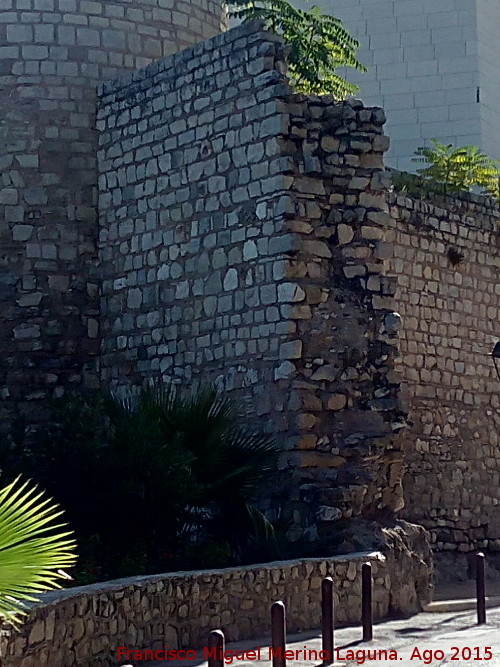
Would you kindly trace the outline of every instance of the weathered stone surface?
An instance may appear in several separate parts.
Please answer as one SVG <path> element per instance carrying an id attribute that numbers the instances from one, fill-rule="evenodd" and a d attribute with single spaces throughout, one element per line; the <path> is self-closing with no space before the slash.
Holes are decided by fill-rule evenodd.
<path id="1" fill-rule="evenodd" d="M 354 234 L 354 230 L 349 226 L 343 224 L 339 224 L 337 228 L 338 240 L 339 244 L 343 245 L 351 242 L 353 238 Z"/>
<path id="2" fill-rule="evenodd" d="M 292 534 L 316 540 L 317 506 L 304 502 L 295 489 L 304 479 L 321 493 L 332 484 L 322 476 L 338 470 L 338 499 L 319 503 L 340 510 L 328 521 L 333 535 L 335 520 L 355 518 L 368 510 L 373 516 L 392 515 L 401 502 L 401 481 L 387 463 L 388 452 L 400 447 L 394 435 L 404 422 L 397 380 L 388 381 L 397 351 L 397 340 L 388 344 L 384 318 L 396 309 L 383 261 L 393 246 L 386 236 L 389 209 L 377 175 L 383 152 L 372 149 L 376 138 L 383 135 L 371 111 L 358 104 L 335 104 L 331 98 L 308 98 L 286 89 L 282 46 L 277 39 L 270 47 L 269 77 L 233 67 L 217 48 L 204 44 L 205 63 L 196 65 L 195 75 L 211 84 L 207 69 L 216 65 L 222 74 L 216 78 L 218 96 L 210 98 L 211 115 L 207 117 L 208 91 L 188 87 L 167 62 L 162 72 L 144 70 L 140 88 L 127 77 L 100 89 L 100 225 L 111 232 L 134 220 L 125 230 L 123 247 L 111 235 L 103 240 L 102 264 L 105 313 L 101 328 L 103 337 L 102 378 L 113 385 L 138 384 L 165 368 L 165 377 L 206 382 L 212 380 L 235 395 L 250 399 L 263 423 L 283 443 L 282 482 L 270 490 L 268 505 L 287 503 L 284 517 Z M 248 91 L 243 106 L 245 131 L 234 132 L 244 120 L 224 99 L 226 91 L 239 86 Z M 127 282 L 129 323 L 117 318 L 111 304 L 124 302 L 111 277 L 117 275 Z M 157 269 L 165 266 L 153 341 L 149 317 Z M 123 193 L 145 193 L 146 224 L 136 218 L 137 196 L 123 197 Z M 358 475 L 376 439 L 380 452 L 365 475 Z M 168 143 L 157 131 L 157 113 L 170 119 Z M 241 29 L 241 40 L 235 50 L 248 63 L 249 36 Z M 156 253 L 155 231 L 159 224 L 159 243 L 168 247 L 168 254 Z M 155 154 L 164 156 L 161 171 L 150 165 Z M 122 160 L 135 164 L 123 174 L 116 167 Z M 138 350 L 146 346 L 149 354 L 137 364 Z M 140 124 L 131 112 L 141 103 Z M 262 105 L 258 96 L 265 91 L 269 101 Z M 114 128 L 126 127 L 126 141 Z M 177 93 L 185 99 L 185 107 L 179 107 Z M 266 38 L 254 34 L 252 45 Z M 189 127 L 204 130 L 188 136 Z M 177 92 L 165 96 L 165 85 Z M 233 44 L 230 32 L 223 38 Z"/>
<path id="3" fill-rule="evenodd" d="M 127 8 L 121 0 L 35 0 L 3 0 L 0 4 L 1 81 L 0 112 L 2 127 L 2 147 L 0 151 L 0 219 L 2 223 L 2 267 L 7 266 L 20 279 L 9 292 L 0 288 L 0 321 L 3 362 L 0 366 L 0 421 L 2 428 L 18 406 L 29 419 L 39 419 L 42 409 L 35 396 L 45 399 L 51 394 L 60 395 L 67 389 L 95 388 L 99 382 L 97 358 L 101 344 L 94 325 L 87 322 L 98 316 L 100 272 L 98 268 L 98 222 L 96 216 L 98 130 L 104 129 L 101 117 L 96 122 L 97 86 L 128 71 L 135 71 L 160 58 L 219 33 L 226 19 L 220 2 L 208 4 L 194 0 L 166 10 L 161 0 L 135 0 Z M 140 210 L 126 220 L 120 219 L 121 232 L 129 229 L 127 239 L 146 220 L 148 227 L 153 222 L 143 208 L 142 192 L 128 189 L 116 173 L 100 176 L 106 191 L 104 198 L 117 204 L 141 200 Z M 158 173 L 157 154 L 135 165 L 121 164 L 120 171 L 142 170 L 153 179 Z M 141 108 L 136 103 L 121 113 L 116 126 L 122 130 L 127 121 L 138 123 Z M 102 246 L 117 242 L 117 227 L 101 226 Z M 190 217 L 186 200 L 178 205 L 184 221 Z M 26 342 L 37 330 L 37 346 L 28 347 Z M 122 257 L 128 248 L 116 244 Z M 155 126 L 158 139 L 164 130 Z M 165 159 L 160 157 L 160 167 L 165 169 Z M 196 63 L 194 50 L 188 60 Z M 162 119 L 164 129 L 170 120 Z M 104 277 L 113 280 L 117 273 Z M 34 285 L 27 287 L 27 277 Z"/>
<path id="4" fill-rule="evenodd" d="M 500 526 L 497 520 L 498 494 L 496 479 L 500 472 L 498 378 L 490 355 L 498 335 L 496 325 L 498 314 L 498 249 L 500 210 L 485 198 L 469 195 L 453 200 L 422 201 L 395 193 L 388 195 L 391 220 L 389 230 L 393 238 L 394 256 L 388 262 L 388 272 L 397 276 L 396 304 L 401 320 L 385 328 L 398 330 L 402 356 L 396 365 L 406 386 L 404 400 L 411 408 L 413 425 L 402 432 L 407 470 L 402 482 L 406 505 L 402 514 L 410 520 L 420 522 L 430 531 L 434 549 L 443 564 L 439 575 L 449 577 L 451 572 L 467 573 L 467 562 L 461 553 L 467 554 L 479 549 L 491 550 L 489 559 L 494 560 Z"/>
<path id="5" fill-rule="evenodd" d="M 342 394 L 335 394 L 330 396 L 328 400 L 327 407 L 330 410 L 341 410 L 346 406 L 347 400 L 346 396 Z"/>
<path id="6" fill-rule="evenodd" d="M 334 480 L 318 465 L 301 465 L 299 476 L 321 493 L 335 485 L 340 497 L 320 501 L 324 507 L 339 507 L 344 518 L 391 516 L 401 508 L 403 443 L 411 465 L 406 491 L 413 518 L 425 520 L 437 549 L 498 547 L 500 527 L 496 519 L 497 381 L 489 357 L 498 318 L 497 241 L 498 210 L 479 197 L 437 206 L 388 191 L 382 156 L 389 143 L 382 133 L 383 111 L 293 94 L 286 84 L 282 43 L 242 27 L 188 51 L 102 86 L 99 93 L 99 250 L 97 254 L 95 208 L 92 194 L 96 138 L 87 121 L 95 113 L 91 94 L 74 116 L 76 136 L 63 139 L 64 122 L 52 122 L 53 110 L 38 109 L 44 137 L 29 126 L 2 163 L 12 179 L 3 190 L 0 214 L 7 223 L 12 263 L 0 272 L 0 300 L 13 306 L 7 319 L 6 369 L 24 366 L 22 387 L 15 374 L 4 374 L 2 396 L 47 395 L 46 388 L 57 375 L 56 388 L 97 384 L 94 364 L 102 341 L 102 381 L 108 386 L 137 385 L 157 375 L 187 383 L 213 380 L 233 395 L 251 400 L 261 420 L 287 448 L 311 451 L 310 464 L 331 455 L 342 461 Z M 313 508 L 283 484 L 269 503 L 286 498 L 291 528 L 298 537 L 317 535 Z M 401 434 L 407 405 L 395 366 L 406 383 L 416 417 L 414 430 Z M 91 83 L 119 72 L 109 65 L 95 65 Z M 53 357 L 54 342 L 61 367 L 46 373 L 38 359 Z M 51 173 L 37 174 L 38 165 L 54 164 L 55 156 L 69 155 Z M 285 454 L 283 480 L 297 472 Z M 160 46 L 149 42 L 143 59 L 152 59 Z M 147 62 L 134 55 L 123 68 Z M 82 42 L 75 50 L 81 59 L 89 52 Z M 95 33 L 79 32 L 82 41 L 96 39 Z M 50 101 L 64 117 L 58 95 Z M 402 359 L 398 361 L 398 335 L 402 341 Z M 266 49 L 266 61 L 253 51 Z M 75 66 L 66 56 L 60 66 Z M 29 184 L 20 184 L 30 169 Z"/>

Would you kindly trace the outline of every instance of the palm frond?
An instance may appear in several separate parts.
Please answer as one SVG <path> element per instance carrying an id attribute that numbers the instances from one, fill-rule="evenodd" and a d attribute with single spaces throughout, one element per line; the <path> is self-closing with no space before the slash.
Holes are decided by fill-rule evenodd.
<path id="1" fill-rule="evenodd" d="M 28 601 L 35 602 L 37 593 L 61 587 L 60 581 L 69 578 L 63 569 L 73 566 L 76 560 L 75 549 L 76 544 L 72 536 L 72 532 L 65 529 L 68 525 L 59 522 L 62 512 L 57 505 L 38 491 L 37 487 L 27 482 L 20 484 L 19 478 L 0 490 L 0 616 L 16 626 L 26 612 L 24 603 Z"/>

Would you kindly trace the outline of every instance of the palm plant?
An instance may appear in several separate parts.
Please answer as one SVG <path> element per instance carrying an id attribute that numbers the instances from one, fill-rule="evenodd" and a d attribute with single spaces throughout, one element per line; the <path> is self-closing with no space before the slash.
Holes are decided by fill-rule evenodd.
<path id="1" fill-rule="evenodd" d="M 419 149 L 416 153 L 417 157 L 413 158 L 414 162 L 426 163 L 428 166 L 417 171 L 425 181 L 438 183 L 442 185 L 444 194 L 448 194 L 471 190 L 475 187 L 482 188 L 485 194 L 489 194 L 498 197 L 499 185 L 499 176 L 498 163 L 485 154 L 481 152 L 477 146 L 466 146 L 454 148 L 453 144 L 443 144 L 435 139 L 431 139 L 432 146 Z"/>
<path id="2" fill-rule="evenodd" d="M 230 0 L 230 16 L 248 21 L 255 19 L 263 19 L 266 29 L 281 35 L 290 48 L 288 59 L 288 71 L 292 86 L 298 92 L 333 95 L 337 99 L 341 100 L 359 91 L 357 87 L 338 74 L 338 68 L 351 67 L 361 71 L 367 70 L 355 57 L 360 43 L 351 36 L 339 19 L 329 15 L 323 15 L 315 5 L 308 12 L 292 6 L 287 0 Z"/>
<path id="3" fill-rule="evenodd" d="M 238 424 L 243 416 L 232 400 L 219 394 L 212 386 L 193 395 L 183 396 L 172 385 L 158 384 L 143 388 L 136 398 L 121 399 L 110 395 L 106 402 L 106 412 L 110 420 L 112 458 L 109 462 L 110 468 L 118 471 L 119 487 L 129 474 L 137 485 L 135 494 L 117 492 L 115 497 L 127 499 L 128 534 L 136 528 L 139 533 L 144 533 L 144 515 L 152 507 L 158 507 L 159 513 L 148 520 L 150 550 L 153 544 L 164 545 L 167 536 L 172 545 L 192 542 L 226 543 L 231 553 L 236 554 L 248 538 L 258 530 L 269 529 L 269 525 L 253 503 L 255 492 L 260 483 L 274 470 L 278 451 L 271 438 Z"/>
<path id="4" fill-rule="evenodd" d="M 52 501 L 27 482 L 20 484 L 18 479 L 0 490 L 0 618 L 9 622 L 16 627 L 26 613 L 25 603 L 36 601 L 36 595 L 41 592 L 61 587 L 60 581 L 71 578 L 62 570 L 75 564 L 75 544 L 70 531 L 65 530 L 66 524 L 58 522 L 63 512 Z"/>
<path id="5" fill-rule="evenodd" d="M 266 550 L 271 546 L 271 527 L 253 503 L 258 486 L 273 473 L 278 452 L 270 437 L 243 425 L 248 416 L 239 406 L 210 387 L 190 396 L 182 394 L 170 385 L 158 384 L 143 389 L 136 395 L 121 399 L 117 395 L 75 396 L 58 401 L 53 412 L 53 421 L 41 428 L 20 431 L 0 452 L 0 466 L 10 481 L 22 471 L 28 473 L 64 507 L 79 541 L 79 563 L 74 575 L 80 583 L 136 574 L 144 574 L 181 568 L 230 565 L 239 562 L 267 539 Z"/>

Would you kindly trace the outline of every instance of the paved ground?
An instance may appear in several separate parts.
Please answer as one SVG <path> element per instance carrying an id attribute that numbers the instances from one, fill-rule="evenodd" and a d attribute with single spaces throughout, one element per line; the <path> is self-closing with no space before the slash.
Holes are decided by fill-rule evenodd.
<path id="1" fill-rule="evenodd" d="M 379 623 L 374 626 L 374 640 L 369 643 L 361 643 L 361 628 L 345 628 L 336 631 L 336 664 L 346 667 L 361 664 L 366 666 L 397 665 L 401 667 L 419 667 L 423 665 L 470 667 L 482 664 L 489 667 L 500 667 L 500 608 L 488 610 L 486 626 L 477 627 L 474 613 L 469 612 L 423 613 L 409 619 Z M 321 660 L 308 659 L 302 651 L 321 650 L 320 632 L 311 632 L 288 637 L 287 650 L 297 651 L 295 659 L 287 660 L 287 667 L 311 667 L 321 665 Z M 260 649 L 260 661 L 251 654 L 242 660 L 234 660 L 233 667 L 269 667 L 271 663 L 268 656 L 269 638 L 258 640 L 228 644 L 225 649 L 240 652 Z M 203 651 L 198 649 L 196 658 L 188 661 L 144 662 L 134 662 L 134 667 L 141 665 L 149 667 L 194 667 L 207 664 L 203 659 Z"/>
<path id="2" fill-rule="evenodd" d="M 424 611 L 445 612 L 456 612 L 476 609 L 476 586 L 475 581 L 470 581 L 451 584 L 442 584 L 437 587 L 434 592 L 434 601 Z M 486 605 L 488 608 L 495 607 L 500 607 L 500 581 L 486 581 Z"/>

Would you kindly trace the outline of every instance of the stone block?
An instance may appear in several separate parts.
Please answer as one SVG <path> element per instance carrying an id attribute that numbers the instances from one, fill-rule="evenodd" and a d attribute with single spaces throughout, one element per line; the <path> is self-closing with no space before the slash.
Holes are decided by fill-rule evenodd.
<path id="1" fill-rule="evenodd" d="M 279 359 L 300 359 L 302 355 L 302 340 L 294 340 L 296 341 L 291 341 L 281 344 L 279 352 Z"/>
<path id="2" fill-rule="evenodd" d="M 354 236 L 354 230 L 350 226 L 343 224 L 338 224 L 337 229 L 338 241 L 341 246 L 345 244 L 350 243 Z"/>
<path id="3" fill-rule="evenodd" d="M 281 303 L 286 303 L 299 302 L 305 300 L 306 294 L 302 288 L 298 284 L 294 283 L 282 283 L 278 285 L 278 301 Z"/>
<path id="4" fill-rule="evenodd" d="M 327 408 L 334 411 L 341 410 L 345 408 L 347 403 L 347 397 L 342 394 L 334 394 L 328 398 Z"/>

